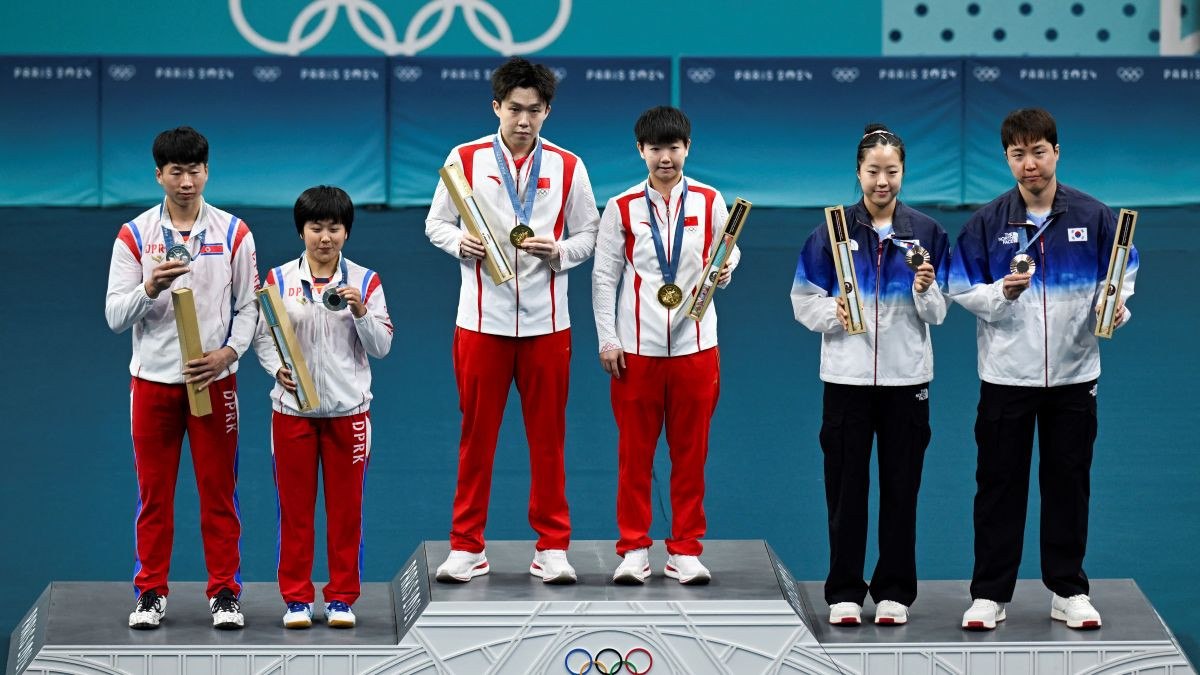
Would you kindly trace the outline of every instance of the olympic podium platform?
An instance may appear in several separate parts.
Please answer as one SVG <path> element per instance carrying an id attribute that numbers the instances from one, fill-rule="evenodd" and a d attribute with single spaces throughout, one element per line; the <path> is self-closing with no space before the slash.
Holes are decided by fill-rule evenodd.
<path id="1" fill-rule="evenodd" d="M 1105 619 L 1102 630 L 1077 632 L 1049 619 L 1049 593 L 1036 581 L 1020 581 L 1005 623 L 989 633 L 963 632 L 957 625 L 969 597 L 965 581 L 924 581 L 906 627 L 830 627 L 820 582 L 797 582 L 764 541 L 706 541 L 704 560 L 715 576 L 708 586 L 683 586 L 661 574 L 666 554 L 659 545 L 651 553 L 654 576 L 643 586 L 616 586 L 610 580 L 617 560 L 610 541 L 576 541 L 570 558 L 580 577 L 577 585 L 549 586 L 528 574 L 533 542 L 489 542 L 490 574 L 456 586 L 437 583 L 433 572 L 449 550 L 447 542 L 424 542 L 390 583 L 368 583 L 355 606 L 359 627 L 348 630 L 330 629 L 319 617 L 308 631 L 281 628 L 282 605 L 274 583 L 247 583 L 242 598 L 247 627 L 239 632 L 213 630 L 202 583 L 173 583 L 166 620 L 157 631 L 134 631 L 125 626 L 134 598 L 127 582 L 53 582 L 12 634 L 7 673 L 94 675 L 497 675 L 604 674 L 628 657 L 620 672 L 661 675 L 839 674 L 874 675 L 899 673 L 982 675 L 1001 674 L 1178 675 L 1195 672 L 1168 630 L 1132 580 L 1093 580 L 1093 596 Z M 589 656 L 601 663 L 586 670 Z"/>

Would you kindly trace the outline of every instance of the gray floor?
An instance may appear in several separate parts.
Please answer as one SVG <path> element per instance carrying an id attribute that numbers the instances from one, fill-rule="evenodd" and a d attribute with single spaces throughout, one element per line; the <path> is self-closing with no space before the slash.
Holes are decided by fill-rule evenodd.
<path id="1" fill-rule="evenodd" d="M 780 600 L 782 595 L 762 540 L 727 540 L 706 542 L 702 559 L 713 575 L 711 583 L 703 586 L 682 585 L 662 574 L 667 556 L 664 545 L 658 544 L 649 551 L 652 575 L 643 586 L 622 586 L 612 583 L 612 573 L 622 560 L 616 555 L 613 541 L 584 540 L 571 542 L 568 558 L 578 575 L 578 583 L 571 585 L 548 585 L 528 572 L 535 549 L 531 541 L 488 541 L 486 554 L 492 571 L 465 584 L 446 584 L 437 582 L 433 574 L 449 552 L 449 542 L 425 542 L 432 601 L 591 601 Z"/>
<path id="2" fill-rule="evenodd" d="M 1170 638 L 1151 605 L 1131 579 L 1108 580 L 1091 580 L 1091 597 L 1103 620 L 1103 628 L 1096 630 L 1074 630 L 1049 618 L 1051 594 L 1039 580 L 1019 580 L 1013 600 L 1006 607 L 1007 619 L 993 631 L 965 631 L 961 629 L 961 616 L 970 604 L 969 581 L 928 581 L 919 583 L 917 601 L 912 605 L 909 623 L 900 627 L 876 626 L 871 622 L 874 607 L 869 598 L 863 614 L 864 623 L 858 627 L 833 626 L 828 623 L 828 607 L 823 598 L 823 584 L 819 581 L 802 583 L 804 599 L 818 619 L 809 624 L 819 642 L 826 645 L 876 643 L 1020 643 L 1162 641 Z"/>
<path id="3" fill-rule="evenodd" d="M 352 629 L 333 629 L 323 623 L 322 604 L 314 604 L 314 626 L 304 630 L 287 630 L 282 627 L 281 618 L 285 610 L 276 583 L 245 583 L 241 600 L 247 626 L 239 631 L 221 631 L 213 629 L 203 583 L 172 583 L 166 617 L 158 629 L 148 631 L 128 629 L 127 618 L 136 601 L 128 582 L 53 582 L 46 645 L 55 647 L 68 645 L 175 646 L 215 646 L 228 647 L 269 645 L 312 646 L 395 645 L 398 641 L 389 585 L 384 583 L 363 583 L 362 596 L 353 606 L 358 625 Z"/>

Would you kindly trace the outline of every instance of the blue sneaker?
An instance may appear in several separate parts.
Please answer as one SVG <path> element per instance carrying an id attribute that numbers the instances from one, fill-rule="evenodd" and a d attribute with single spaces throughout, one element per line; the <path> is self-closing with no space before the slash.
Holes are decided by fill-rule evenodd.
<path id="1" fill-rule="evenodd" d="M 325 610 L 326 620 L 329 626 L 339 628 L 353 628 L 356 624 L 355 616 L 350 605 L 342 601 L 334 601 L 325 604 Z"/>
<path id="2" fill-rule="evenodd" d="M 295 602 L 289 602 L 287 605 L 287 611 L 283 617 L 283 624 L 285 628 L 292 629 L 298 629 L 307 628 L 312 625 L 312 616 L 313 612 L 311 603 Z"/>

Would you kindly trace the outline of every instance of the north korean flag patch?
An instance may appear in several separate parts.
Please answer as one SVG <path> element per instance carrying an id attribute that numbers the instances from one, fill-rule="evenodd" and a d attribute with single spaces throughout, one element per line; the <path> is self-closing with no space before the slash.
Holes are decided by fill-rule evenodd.
<path id="1" fill-rule="evenodd" d="M 1079 227 L 1068 228 L 1068 242 L 1087 242 L 1087 228 Z"/>
<path id="2" fill-rule="evenodd" d="M 201 248 L 199 254 L 200 256 L 209 255 L 220 255 L 224 253 L 223 243 L 206 243 Z"/>
<path id="3" fill-rule="evenodd" d="M 685 216 L 684 223 L 684 227 L 689 227 L 698 226 L 698 216 Z"/>

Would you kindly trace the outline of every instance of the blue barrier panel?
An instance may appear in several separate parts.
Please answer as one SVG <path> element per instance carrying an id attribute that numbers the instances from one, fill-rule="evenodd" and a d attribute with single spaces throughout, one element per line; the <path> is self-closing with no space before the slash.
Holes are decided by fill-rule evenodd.
<path id="1" fill-rule="evenodd" d="M 1056 117 L 1061 151 L 1057 174 L 1061 180 L 1115 206 L 1178 205 L 1200 201 L 1196 162 L 1200 149 L 1197 120 L 1200 115 L 1200 58 L 1010 58 L 969 60 L 965 66 L 965 201 L 972 204 L 985 203 L 1016 184 L 1004 158 L 1000 137 L 1001 122 L 1009 111 L 1024 107 L 1044 107 Z"/>
<path id="2" fill-rule="evenodd" d="M 0 201 L 0 206 L 58 205 L 71 206 L 95 206 L 99 204 L 98 147 L 98 97 L 99 63 L 94 57 L 0 57 L 0 130 Z"/>
<path id="3" fill-rule="evenodd" d="M 454 146 L 496 132 L 499 122 L 492 111 L 491 72 L 504 59 L 489 57 L 425 58 L 393 59 L 390 63 L 390 205 L 402 206 L 429 204 L 438 180 L 437 172 Z M 597 202 L 601 204 L 644 176 L 646 168 L 636 153 L 633 125 L 638 115 L 651 106 L 670 103 L 670 60 L 666 58 L 547 58 L 537 60 L 552 68 L 561 79 L 542 136 L 581 157 L 588 170 Z"/>
<path id="4" fill-rule="evenodd" d="M 158 131 L 186 124 L 196 128 L 210 140 L 210 185 L 205 194 L 216 205 L 291 206 L 300 192 L 316 183 L 334 184 L 346 189 L 357 204 L 386 202 L 385 154 L 386 58 L 111 58 L 103 60 L 101 119 L 103 162 L 102 198 L 104 205 L 153 202 L 163 195 L 154 181 L 151 145 Z"/>
<path id="5" fill-rule="evenodd" d="M 852 202 L 860 196 L 855 175 L 855 151 L 865 123 L 882 122 L 903 138 L 907 147 L 906 173 L 901 198 L 910 203 L 957 203 L 961 197 L 961 61 L 956 59 L 802 58 L 694 58 L 680 59 L 680 100 L 693 122 L 693 144 L 688 167 L 691 174 L 720 188 L 727 196 L 740 195 L 762 206 L 810 207 Z"/>

